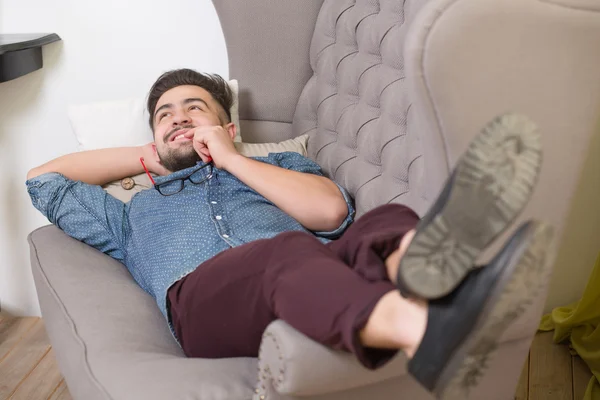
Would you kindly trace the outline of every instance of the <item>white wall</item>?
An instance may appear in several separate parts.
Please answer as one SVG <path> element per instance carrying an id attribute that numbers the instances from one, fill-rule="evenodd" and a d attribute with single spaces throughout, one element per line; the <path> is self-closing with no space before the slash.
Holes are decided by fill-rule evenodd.
<path id="1" fill-rule="evenodd" d="M 6 83 L 0 83 L 0 169 L 2 173 L 0 196 L 0 304 L 3 310 L 18 315 L 40 315 L 30 268 L 29 253 L 26 237 L 29 231 L 48 223 L 32 206 L 24 186 L 26 173 L 31 168 L 56 157 L 76 150 L 76 143 L 66 115 L 66 104 L 125 98 L 145 95 L 153 82 L 164 71 L 180 67 L 189 67 L 202 71 L 215 72 L 229 78 L 224 39 L 216 13 L 210 0 L 172 0 L 168 2 L 152 0 L 0 0 L 0 33 L 56 32 L 64 41 L 44 47 L 44 69 Z"/>

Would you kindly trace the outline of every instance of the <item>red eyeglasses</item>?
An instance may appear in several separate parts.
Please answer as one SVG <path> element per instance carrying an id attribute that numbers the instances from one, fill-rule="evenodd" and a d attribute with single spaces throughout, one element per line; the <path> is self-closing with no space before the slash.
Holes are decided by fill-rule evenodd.
<path id="1" fill-rule="evenodd" d="M 146 166 L 144 162 L 144 158 L 142 157 L 140 157 L 140 161 L 146 173 L 154 186 L 155 184 L 155 182 L 149 171 Z"/>

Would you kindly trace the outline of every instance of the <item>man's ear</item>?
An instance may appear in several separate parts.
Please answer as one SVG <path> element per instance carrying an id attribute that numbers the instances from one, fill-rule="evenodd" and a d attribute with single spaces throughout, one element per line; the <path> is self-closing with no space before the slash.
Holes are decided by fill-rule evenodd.
<path id="1" fill-rule="evenodd" d="M 157 147 L 155 143 L 153 143 L 151 144 L 152 150 L 153 156 L 154 156 L 153 160 L 159 163 L 160 163 L 160 158 L 158 154 Z"/>
<path id="2" fill-rule="evenodd" d="M 232 141 L 235 139 L 237 133 L 237 129 L 236 125 L 232 122 L 230 122 L 224 127 L 229 134 L 230 137 Z"/>

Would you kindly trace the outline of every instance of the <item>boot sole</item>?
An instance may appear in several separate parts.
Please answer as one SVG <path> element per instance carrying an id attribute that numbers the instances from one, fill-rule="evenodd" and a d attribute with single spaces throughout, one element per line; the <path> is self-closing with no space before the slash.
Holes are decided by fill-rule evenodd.
<path id="1" fill-rule="evenodd" d="M 464 341 L 457 349 L 443 370 L 432 391 L 437 398 L 445 400 L 461 400 L 468 399 L 470 391 L 476 388 L 488 368 L 491 356 L 499 347 L 498 340 L 502 334 L 516 319 L 520 317 L 537 298 L 541 289 L 548 280 L 551 270 L 553 229 L 549 225 L 537 222 L 532 227 L 533 232 L 530 240 L 521 255 L 512 260 L 511 265 L 504 270 L 487 301 L 473 330 L 473 334 Z"/>
<path id="2" fill-rule="evenodd" d="M 428 223 L 417 227 L 417 231 L 399 266 L 397 284 L 403 294 L 429 299 L 440 298 L 451 292 L 460 283 L 475 264 L 475 260 L 490 243 L 509 227 L 528 202 L 538 177 L 542 159 L 540 135 L 534 123 L 524 116 L 508 113 L 491 121 L 473 141 L 455 168 L 454 179 L 448 182 L 450 192 L 446 203 L 433 219 L 425 217 Z"/>

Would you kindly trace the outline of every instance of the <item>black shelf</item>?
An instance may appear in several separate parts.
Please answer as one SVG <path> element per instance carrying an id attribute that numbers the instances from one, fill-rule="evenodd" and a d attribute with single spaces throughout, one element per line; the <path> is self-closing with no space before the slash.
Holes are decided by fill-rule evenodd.
<path id="1" fill-rule="evenodd" d="M 0 34 L 0 82 L 5 82 L 20 77 L 43 67 L 42 50 L 42 46 L 62 39 L 56 34 Z"/>

